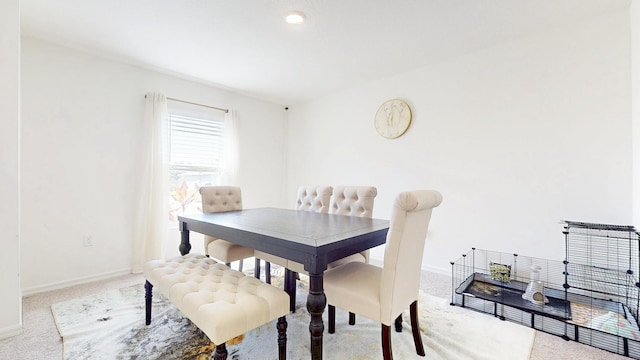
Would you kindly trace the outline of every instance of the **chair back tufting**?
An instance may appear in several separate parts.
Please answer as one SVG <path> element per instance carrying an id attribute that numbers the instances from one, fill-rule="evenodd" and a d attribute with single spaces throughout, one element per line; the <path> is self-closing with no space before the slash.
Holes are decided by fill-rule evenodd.
<path id="1" fill-rule="evenodd" d="M 202 209 L 203 213 L 213 213 L 231 211 L 242 210 L 242 201 L 241 190 L 239 187 L 229 186 L 202 186 L 199 191 L 202 199 Z"/>
<path id="2" fill-rule="evenodd" d="M 203 214 L 204 213 L 215 213 L 242 210 L 242 203 L 241 188 L 233 186 L 204 186 L 199 189 L 201 196 Z M 208 248 L 211 243 L 218 239 L 218 238 L 206 235 L 204 237 L 204 247 L 206 255 L 210 255 Z"/>
<path id="3" fill-rule="evenodd" d="M 330 201 L 333 189 L 331 186 L 300 186 L 298 189 L 296 205 L 296 210 L 310 211 L 322 213 L 328 213 L 329 209 Z"/>
<path id="4" fill-rule="evenodd" d="M 331 197 L 330 204 L 329 213 L 334 214 L 371 218 L 373 212 L 374 200 L 377 195 L 377 188 L 372 186 L 336 186 Z"/>

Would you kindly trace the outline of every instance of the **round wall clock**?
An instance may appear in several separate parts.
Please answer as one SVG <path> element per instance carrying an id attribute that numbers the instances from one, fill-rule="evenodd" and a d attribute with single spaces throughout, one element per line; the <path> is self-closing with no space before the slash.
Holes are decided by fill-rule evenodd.
<path id="1" fill-rule="evenodd" d="M 404 134 L 410 125 L 412 116 L 410 107 L 406 102 L 400 99 L 391 99 L 382 104 L 375 114 L 374 123 L 376 130 L 381 136 L 391 139 L 396 138 Z"/>

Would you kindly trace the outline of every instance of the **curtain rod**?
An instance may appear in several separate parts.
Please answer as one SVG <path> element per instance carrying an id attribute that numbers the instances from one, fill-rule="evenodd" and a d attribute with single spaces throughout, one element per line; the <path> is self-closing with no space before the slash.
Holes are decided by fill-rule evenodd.
<path id="1" fill-rule="evenodd" d="M 198 106 L 209 108 L 225 112 L 226 113 L 230 112 L 229 111 L 228 109 L 224 108 L 216 107 L 208 105 L 201 104 L 183 100 L 178 99 L 169 97 L 167 97 L 167 100 L 170 100 L 185 103 Z"/>
<path id="2" fill-rule="evenodd" d="M 230 112 L 229 111 L 228 109 L 224 108 L 216 107 L 208 105 L 201 104 L 193 102 L 182 100 L 170 97 L 166 97 L 167 100 L 170 100 L 185 103 L 193 105 L 198 106 L 209 108 L 225 112 L 226 113 Z M 145 97 L 146 99 L 146 94 Z"/>

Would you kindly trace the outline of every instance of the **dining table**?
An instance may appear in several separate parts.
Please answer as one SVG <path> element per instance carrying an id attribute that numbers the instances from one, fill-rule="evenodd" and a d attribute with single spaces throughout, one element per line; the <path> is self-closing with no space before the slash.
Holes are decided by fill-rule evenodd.
<path id="1" fill-rule="evenodd" d="M 320 360 L 323 356 L 322 340 L 324 329 L 322 315 L 327 304 L 323 286 L 323 275 L 331 262 L 362 251 L 384 244 L 389 227 L 389 221 L 385 220 L 278 208 L 256 208 L 225 212 L 182 215 L 178 217 L 181 239 L 179 250 L 182 255 L 189 253 L 191 249 L 189 234 L 192 231 L 222 239 L 303 264 L 309 278 L 309 288 L 306 304 L 310 317 L 310 345 L 311 359 Z"/>

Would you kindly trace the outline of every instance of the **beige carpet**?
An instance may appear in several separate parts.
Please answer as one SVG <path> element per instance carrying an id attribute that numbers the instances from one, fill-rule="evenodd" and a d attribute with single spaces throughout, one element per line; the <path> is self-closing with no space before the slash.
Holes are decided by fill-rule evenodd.
<path id="1" fill-rule="evenodd" d="M 153 318 L 150 326 L 144 326 L 144 290 L 141 284 L 55 304 L 52 308 L 56 323 L 63 338 L 65 359 L 209 359 L 212 347 L 202 333 L 178 312 L 160 295 L 154 296 Z M 534 330 L 489 316 L 449 305 L 448 300 L 421 293 L 419 304 L 421 328 L 427 359 L 507 359 L 511 360 L 528 359 L 535 336 Z M 337 309 L 336 334 L 325 334 L 323 343 L 325 359 L 381 359 L 380 324 L 359 316 L 356 326 L 350 326 L 346 323 L 347 313 Z M 270 323 L 247 334 L 228 346 L 231 359 L 277 359 L 275 323 Z M 309 357 L 309 339 L 308 332 L 309 316 L 304 307 L 306 293 L 304 282 L 300 282 L 297 311 L 287 316 L 288 326 L 288 359 L 303 359 Z M 425 359 L 416 355 L 407 313 L 403 314 L 405 319 L 405 330 L 401 333 L 392 333 L 393 356 L 398 359 Z"/>

